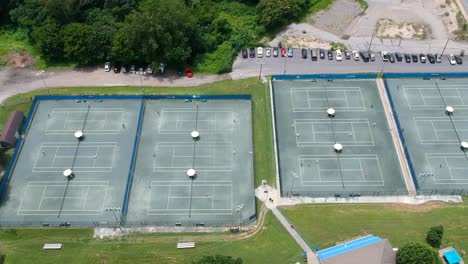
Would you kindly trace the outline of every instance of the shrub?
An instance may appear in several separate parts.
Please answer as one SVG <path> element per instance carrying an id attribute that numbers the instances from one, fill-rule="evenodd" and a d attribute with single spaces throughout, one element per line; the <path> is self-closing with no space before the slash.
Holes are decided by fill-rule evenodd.
<path id="1" fill-rule="evenodd" d="M 443 264 L 436 250 L 430 247 L 429 245 L 417 242 L 409 242 L 400 248 L 397 254 L 397 264 Z"/>
<path id="2" fill-rule="evenodd" d="M 444 231 L 444 229 L 442 225 L 437 225 L 439 226 L 435 226 L 431 227 L 427 233 L 426 240 L 428 244 L 435 248 L 440 248 Z"/>

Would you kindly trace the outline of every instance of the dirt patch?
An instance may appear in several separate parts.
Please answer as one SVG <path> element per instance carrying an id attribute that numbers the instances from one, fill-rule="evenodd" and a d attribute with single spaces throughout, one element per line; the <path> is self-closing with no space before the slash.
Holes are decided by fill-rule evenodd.
<path id="1" fill-rule="evenodd" d="M 7 55 L 7 65 L 13 67 L 18 68 L 22 68 L 30 66 L 34 64 L 34 60 L 32 56 L 27 51 L 24 51 L 20 52 L 14 52 Z"/>
<path id="2" fill-rule="evenodd" d="M 284 46 L 288 47 L 301 48 L 315 48 L 326 49 L 330 49 L 331 47 L 330 43 L 321 41 L 315 38 L 311 37 L 304 37 L 288 36 L 284 36 L 281 41 L 283 45 Z"/>
<path id="3" fill-rule="evenodd" d="M 447 204 L 442 202 L 429 202 L 419 205 L 398 204 L 389 204 L 385 205 L 385 208 L 397 211 L 410 212 L 427 212 L 437 208 L 439 208 L 447 206 Z"/>
<path id="4" fill-rule="evenodd" d="M 446 26 L 447 30 L 451 37 L 452 38 L 454 38 L 454 31 L 456 31 L 459 27 L 457 20 L 457 14 L 459 11 L 459 9 L 455 2 L 451 0 L 435 0 L 438 6 L 437 11 L 440 15 L 445 26 Z"/>
<path id="5" fill-rule="evenodd" d="M 339 36 L 343 35 L 350 24 L 353 20 L 363 12 L 363 10 L 360 5 L 356 1 L 352 0 L 336 0 L 329 9 L 321 11 L 309 17 L 309 22 L 316 27 L 321 29 L 335 34 Z"/>
<path id="6" fill-rule="evenodd" d="M 377 23 L 377 37 L 384 38 L 414 39 L 418 39 L 421 40 L 426 39 L 430 37 L 430 29 L 427 25 L 423 24 L 414 23 L 406 22 L 397 22 L 393 20 L 389 19 L 380 19 Z"/>

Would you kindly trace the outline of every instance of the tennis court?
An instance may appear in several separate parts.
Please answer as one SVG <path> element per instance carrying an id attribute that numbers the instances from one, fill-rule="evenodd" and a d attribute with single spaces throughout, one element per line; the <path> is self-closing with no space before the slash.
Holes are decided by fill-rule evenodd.
<path id="1" fill-rule="evenodd" d="M 159 101 L 147 101 L 145 105 L 145 115 L 140 140 L 127 220 L 128 225 L 137 224 L 141 222 L 162 225 L 236 225 L 240 222 L 248 223 L 250 218 L 255 216 L 255 202 L 253 180 L 253 156 L 250 100 L 161 100 Z M 195 169 L 196 177 L 189 177 L 186 172 L 190 169 Z M 199 131 L 199 136 L 195 141 L 191 135 L 191 131 Z"/>
<path id="2" fill-rule="evenodd" d="M 38 100 L 31 122 L 20 151 L 6 193 L 3 197 L 0 209 L 2 213 L 1 224 L 6 225 L 58 225 L 68 223 L 72 225 L 91 226 L 101 222 L 115 222 L 115 217 L 107 208 L 120 208 L 124 197 L 134 141 L 141 104 L 141 100 Z M 74 177 L 69 179 L 63 176 L 66 169 L 71 169 Z M 73 135 L 77 131 L 82 131 L 84 135 L 81 141 Z"/>
<path id="3" fill-rule="evenodd" d="M 406 189 L 375 80 L 343 79 L 328 80 L 324 79 L 302 79 L 298 80 L 273 80 L 274 104 L 281 190 L 283 196 L 305 195 L 310 196 L 343 196 L 408 194 Z M 330 109 L 336 112 L 331 115 L 326 111 Z M 342 149 L 334 149 L 337 142 Z"/>
<path id="4" fill-rule="evenodd" d="M 414 79 L 387 79 L 387 87 L 392 99 L 400 124 L 400 133 L 408 151 L 410 162 L 413 168 L 413 177 L 417 180 L 421 193 L 432 194 L 462 194 L 468 192 L 468 160 L 467 153 L 461 149 L 461 141 L 468 141 L 468 86 L 465 79 L 438 79 Z M 447 107 L 453 107 L 453 113 L 447 112 Z"/>

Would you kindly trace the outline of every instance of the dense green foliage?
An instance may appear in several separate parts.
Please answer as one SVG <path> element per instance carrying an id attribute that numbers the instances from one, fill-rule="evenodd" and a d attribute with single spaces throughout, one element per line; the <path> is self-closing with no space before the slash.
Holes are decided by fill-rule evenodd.
<path id="1" fill-rule="evenodd" d="M 430 228 L 427 234 L 426 239 L 427 243 L 433 247 L 436 248 L 440 248 L 442 241 L 444 230 L 443 226 L 442 225 L 438 225 Z"/>
<path id="2" fill-rule="evenodd" d="M 397 255 L 397 264 L 442 264 L 442 262 L 436 251 L 428 245 L 423 243 L 415 242 L 409 242 L 404 245 L 398 250 Z"/>
<path id="3" fill-rule="evenodd" d="M 203 256 L 200 260 L 196 261 L 193 261 L 192 264 L 241 264 L 243 263 L 241 258 L 234 258 L 230 256 L 214 255 L 216 256 Z"/>
<path id="4" fill-rule="evenodd" d="M 242 47 L 256 46 L 263 36 L 301 18 L 310 11 L 327 7 L 333 0 L 155 0 L 4 0 L 0 5 L 1 24 L 10 19 L 11 27 L 18 27 L 25 31 L 28 39 L 46 60 L 52 62 L 75 62 L 79 64 L 95 64 L 110 60 L 125 63 L 156 63 L 163 62 L 174 68 L 187 64 L 194 65 L 197 72 L 216 73 L 230 72 L 234 58 Z"/>

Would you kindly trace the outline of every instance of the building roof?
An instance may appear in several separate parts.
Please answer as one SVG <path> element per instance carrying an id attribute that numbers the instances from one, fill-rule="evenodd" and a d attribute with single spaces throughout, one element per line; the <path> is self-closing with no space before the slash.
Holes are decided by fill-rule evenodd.
<path id="1" fill-rule="evenodd" d="M 364 237 L 338 245 L 324 250 L 318 251 L 317 254 L 322 264 L 396 264 L 396 255 L 388 240 L 371 235 L 368 236 Z"/>
<path id="2" fill-rule="evenodd" d="M 461 262 L 462 260 L 461 258 L 455 249 L 453 249 L 444 253 L 444 256 L 448 263 L 449 264 L 457 264 Z"/>
<path id="3" fill-rule="evenodd" d="M 20 111 L 15 111 L 11 112 L 8 120 L 0 136 L 0 142 L 3 146 L 5 142 L 7 146 L 12 146 L 17 143 L 15 142 L 17 141 L 16 134 L 17 131 L 21 126 L 23 122 L 24 118 L 24 114 Z"/>

